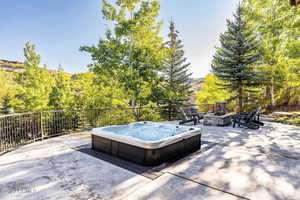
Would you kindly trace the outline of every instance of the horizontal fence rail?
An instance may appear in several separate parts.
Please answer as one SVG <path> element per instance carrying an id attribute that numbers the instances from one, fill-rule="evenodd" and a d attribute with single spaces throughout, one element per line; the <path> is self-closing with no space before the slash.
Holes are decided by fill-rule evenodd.
<path id="1" fill-rule="evenodd" d="M 183 118 L 180 116 L 179 107 L 164 107 L 151 107 L 129 108 L 118 108 L 96 109 L 82 109 L 70 110 L 48 111 L 0 116 L 0 153 L 13 149 L 19 146 L 48 138 L 62 135 L 90 128 L 112 125 L 119 125 L 137 121 L 162 121 L 179 120 Z M 215 109 L 213 105 L 193 105 L 193 107 L 197 107 L 198 111 L 206 112 L 213 111 Z M 184 106 L 186 109 L 192 106 Z"/>

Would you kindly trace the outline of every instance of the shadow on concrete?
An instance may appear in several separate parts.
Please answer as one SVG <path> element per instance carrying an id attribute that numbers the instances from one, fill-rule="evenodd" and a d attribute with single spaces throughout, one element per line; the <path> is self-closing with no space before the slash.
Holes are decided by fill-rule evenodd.
<path id="1" fill-rule="evenodd" d="M 185 199 L 189 194 L 190 199 L 224 199 L 213 192 L 217 190 L 232 196 L 231 200 L 237 198 L 272 200 L 286 199 L 293 200 L 299 199 L 300 193 L 300 161 L 297 157 L 289 158 L 290 154 L 298 156 L 300 152 L 299 146 L 300 142 L 300 128 L 272 123 L 267 123 L 265 127 L 257 131 L 241 129 L 233 129 L 229 127 L 205 129 L 204 132 L 211 131 L 210 142 L 203 142 L 202 150 L 181 158 L 176 159 L 163 165 L 155 167 L 145 167 L 101 153 L 93 151 L 89 145 L 77 146 L 81 141 L 66 145 L 68 138 L 64 138 L 64 142 L 60 142 L 63 138 L 52 139 L 40 144 L 24 147 L 0 157 L 0 199 L 9 199 L 10 197 L 18 199 L 42 199 L 46 197 L 53 199 L 87 199 L 91 198 L 100 199 L 126 199 L 127 195 L 134 192 L 138 192 L 138 199 L 162 199 L 166 200 Z M 281 156 L 282 152 L 289 156 Z M 216 143 L 212 140 L 217 137 Z M 164 175 L 170 175 L 163 179 Z M 140 174 L 146 177 L 136 175 Z"/>
<path id="2" fill-rule="evenodd" d="M 208 193 L 202 192 L 202 196 L 209 195 L 209 188 L 213 188 L 220 191 L 230 194 L 238 198 L 253 199 L 276 200 L 286 199 L 293 200 L 299 199 L 300 195 L 300 160 L 286 156 L 279 155 L 283 151 L 289 155 L 298 155 L 299 150 L 291 151 L 288 147 L 292 149 L 300 143 L 300 128 L 271 123 L 267 123 L 267 125 L 258 131 L 243 129 L 226 127 L 217 134 L 225 134 L 220 143 L 203 152 L 199 152 L 182 159 L 165 169 L 163 171 L 190 181 L 195 182 L 208 187 L 203 189 Z M 155 190 L 147 190 L 141 191 L 140 199 L 152 199 L 164 197 L 163 200 L 170 200 L 177 199 L 177 195 L 184 194 L 195 193 L 195 188 L 186 186 L 183 184 L 174 188 L 173 178 L 163 181 L 162 187 L 166 187 L 167 192 L 163 191 L 158 188 Z"/>
<path id="3" fill-rule="evenodd" d="M 91 199 L 123 199 L 138 188 L 149 182 L 149 179 L 142 177 L 130 172 L 97 159 L 92 158 L 72 149 L 61 143 L 51 143 L 50 145 L 48 140 L 43 143 L 37 144 L 30 149 L 30 146 L 18 149 L 18 152 L 12 152 L 0 158 L 0 199 Z"/>
<path id="4" fill-rule="evenodd" d="M 199 152 L 184 154 L 173 158 L 169 160 L 169 161 L 157 166 L 145 166 L 141 165 L 119 158 L 113 156 L 108 154 L 93 150 L 90 145 L 85 145 L 74 148 L 75 150 L 88 155 L 117 166 L 135 173 L 144 176 L 153 180 L 162 175 L 162 170 L 170 166 L 174 163 L 190 155 L 192 155 Z M 200 151 L 202 152 L 207 150 L 213 147 L 217 143 L 202 141 L 201 147 L 202 145 L 202 147 Z"/>

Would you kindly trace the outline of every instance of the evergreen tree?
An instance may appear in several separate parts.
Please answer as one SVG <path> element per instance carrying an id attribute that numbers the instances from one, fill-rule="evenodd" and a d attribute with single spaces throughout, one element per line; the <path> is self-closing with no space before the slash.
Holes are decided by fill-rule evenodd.
<path id="1" fill-rule="evenodd" d="M 232 100 L 238 100 L 238 111 L 243 113 L 244 105 L 248 98 L 251 93 L 255 92 L 253 89 L 254 87 L 259 85 L 261 80 L 259 75 L 253 67 L 253 64 L 259 60 L 260 58 L 258 51 L 258 44 L 256 41 L 256 35 L 253 34 L 253 30 L 250 30 L 246 25 L 243 19 L 243 13 L 241 5 L 239 5 L 235 14 L 234 15 L 234 21 L 227 20 L 227 31 L 223 34 L 221 34 L 220 39 L 221 47 L 217 48 L 217 50 L 212 63 L 213 74 L 226 83 L 220 85 L 226 89 L 233 94 Z"/>
<path id="2" fill-rule="evenodd" d="M 169 35 L 170 41 L 167 42 L 168 49 L 169 51 L 169 55 L 165 62 L 165 66 L 164 73 L 165 77 L 164 86 L 166 93 L 167 98 L 166 99 L 168 105 L 171 106 L 177 105 L 182 105 L 188 98 L 191 93 L 190 88 L 191 90 L 191 74 L 188 69 L 191 64 L 186 62 L 187 58 L 184 57 L 184 53 L 182 41 L 178 39 L 178 35 L 179 31 L 175 30 L 175 26 L 173 21 L 171 21 L 170 26 L 170 31 Z"/>

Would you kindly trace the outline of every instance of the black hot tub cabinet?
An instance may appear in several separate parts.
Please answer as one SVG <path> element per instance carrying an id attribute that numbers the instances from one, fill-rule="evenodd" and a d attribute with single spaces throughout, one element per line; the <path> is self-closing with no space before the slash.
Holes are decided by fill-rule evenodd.
<path id="1" fill-rule="evenodd" d="M 171 160 L 180 156 L 188 154 L 200 149 L 201 145 L 201 132 L 199 128 L 188 128 L 188 131 L 181 133 L 177 135 L 165 138 L 159 141 L 150 141 L 152 142 L 145 141 L 132 137 L 124 136 L 105 131 L 101 128 L 96 128 L 98 129 L 93 129 L 92 138 L 92 149 L 102 152 L 124 159 L 143 165 L 151 166 L 158 165 L 169 160 Z"/>

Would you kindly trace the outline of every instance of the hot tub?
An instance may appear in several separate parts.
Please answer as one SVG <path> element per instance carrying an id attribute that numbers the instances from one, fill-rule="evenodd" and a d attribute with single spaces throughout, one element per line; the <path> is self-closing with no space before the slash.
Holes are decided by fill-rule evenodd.
<path id="1" fill-rule="evenodd" d="M 129 160 L 142 165 L 157 165 L 169 160 L 173 159 L 184 154 L 191 153 L 201 148 L 201 132 L 199 128 L 175 125 L 153 122 L 137 122 L 126 125 L 110 126 L 99 128 L 92 129 L 92 148 L 95 150 L 110 154 L 114 156 Z"/>

